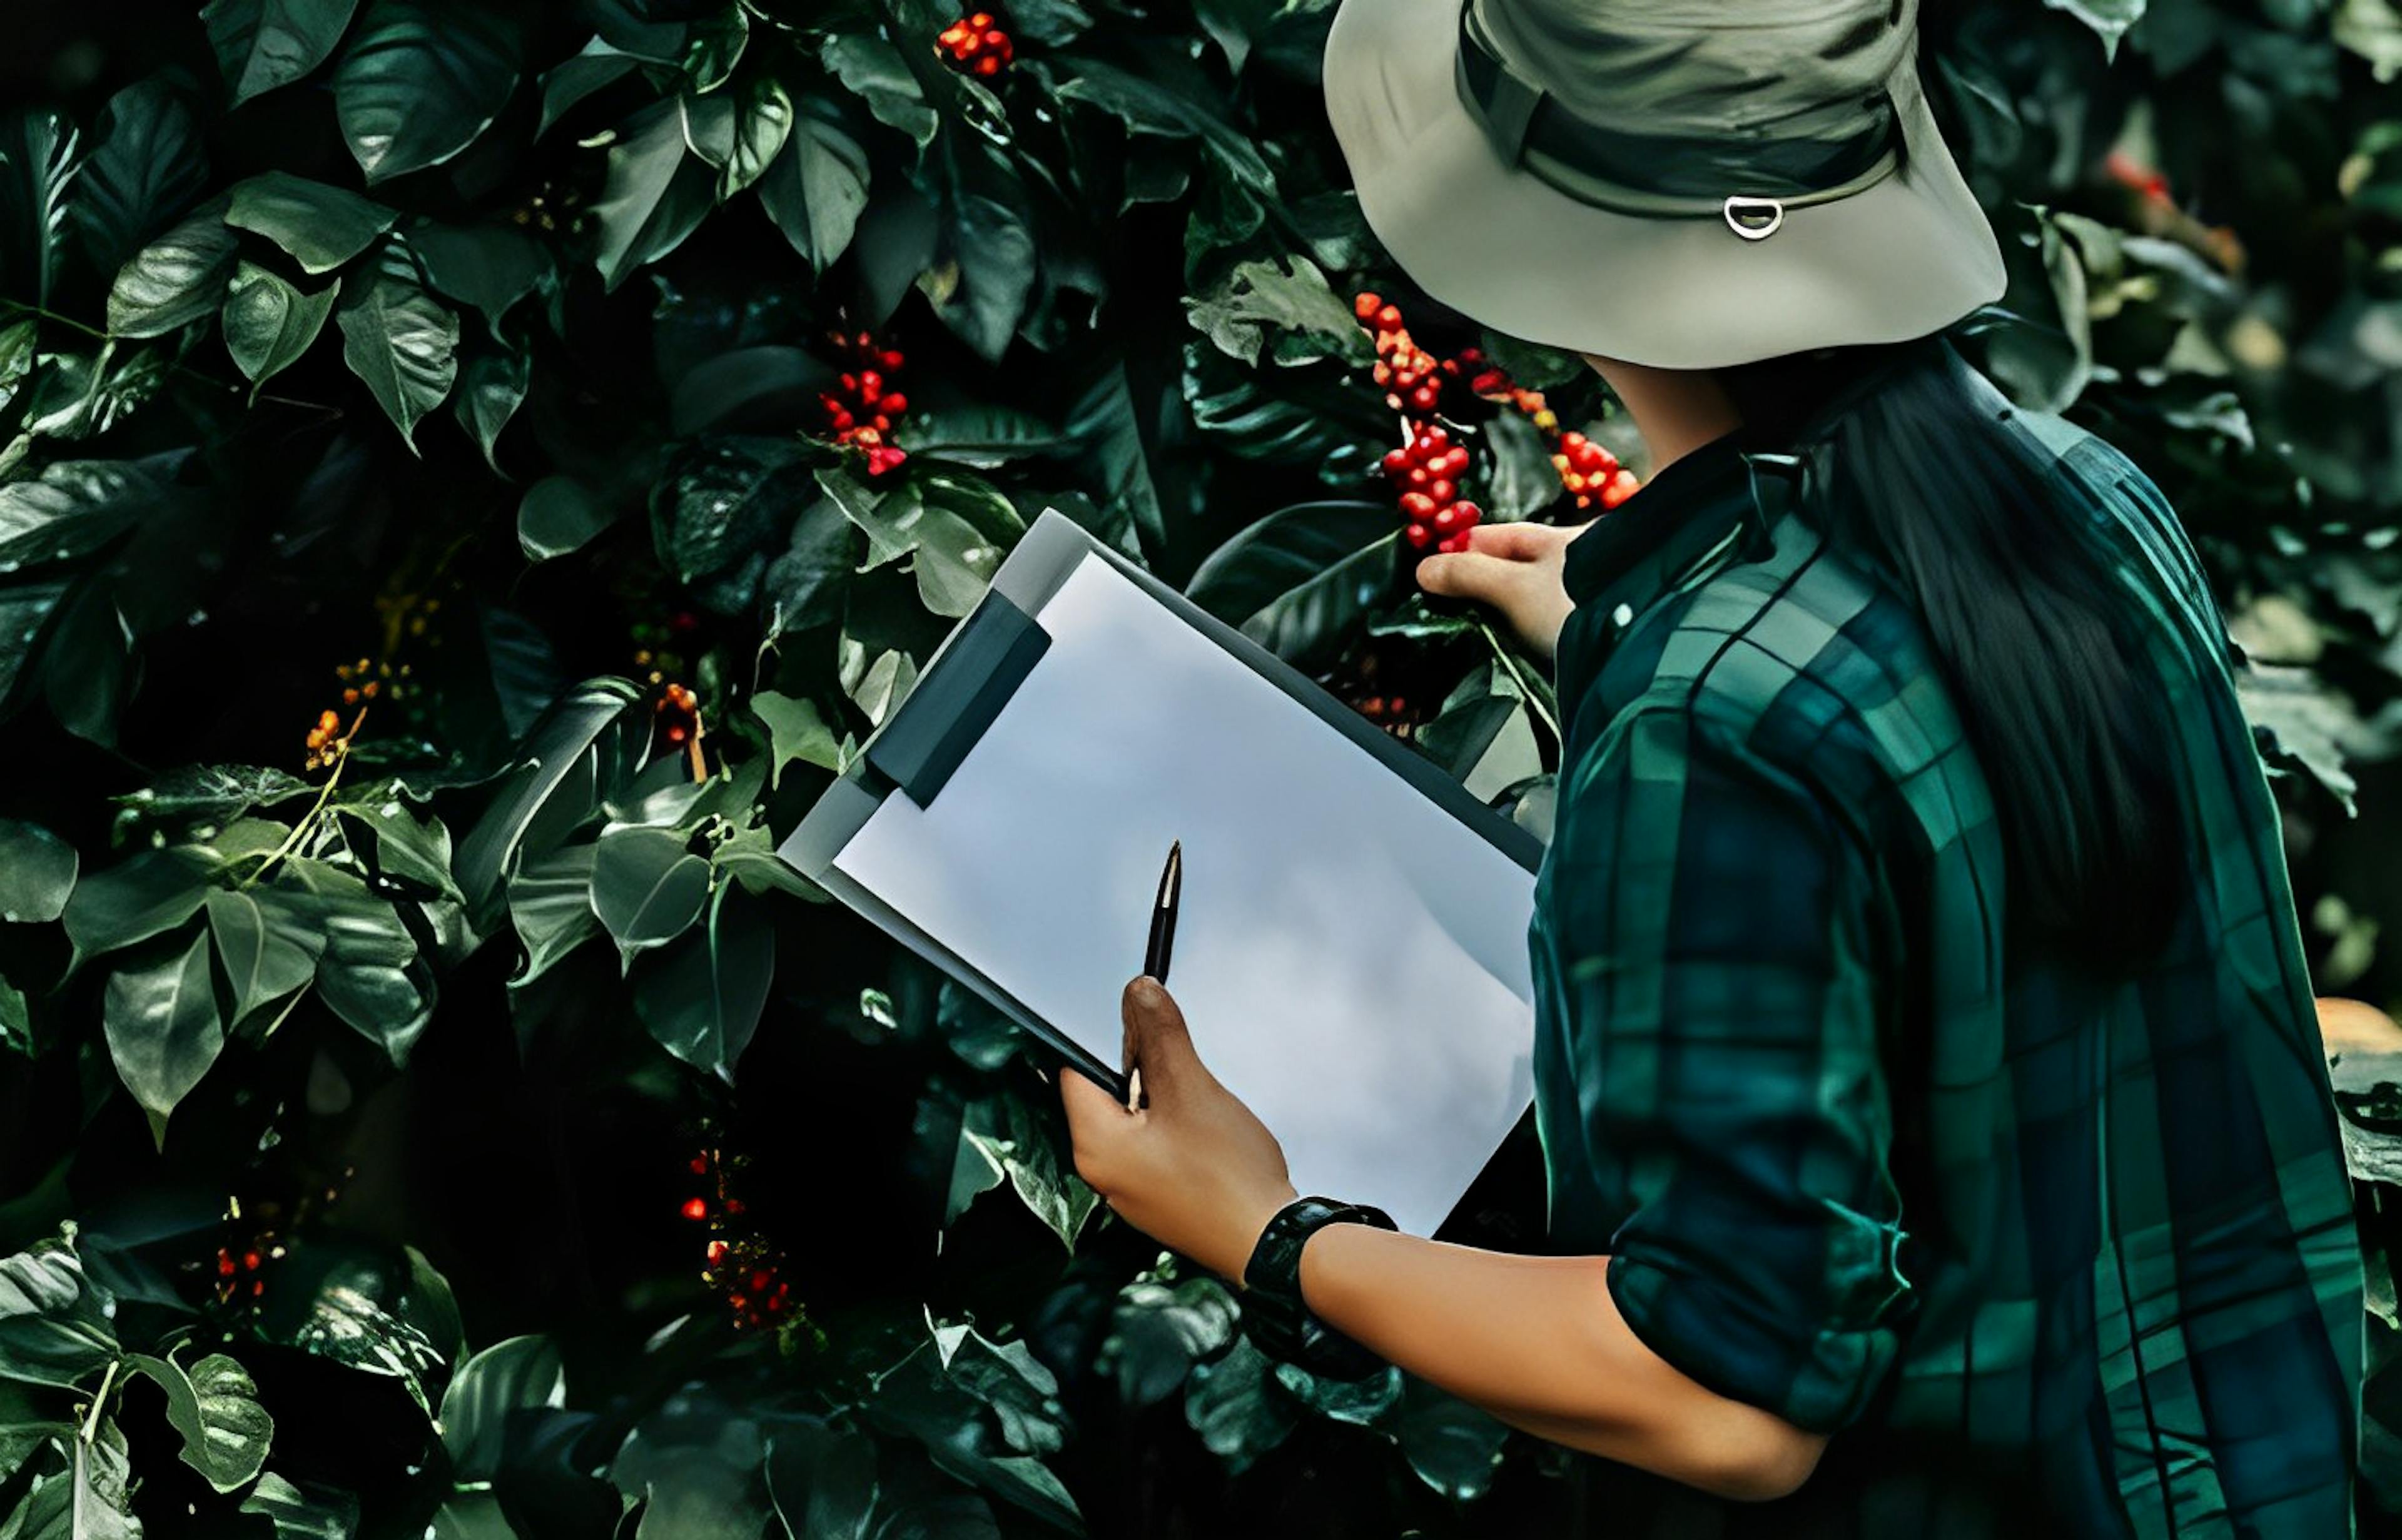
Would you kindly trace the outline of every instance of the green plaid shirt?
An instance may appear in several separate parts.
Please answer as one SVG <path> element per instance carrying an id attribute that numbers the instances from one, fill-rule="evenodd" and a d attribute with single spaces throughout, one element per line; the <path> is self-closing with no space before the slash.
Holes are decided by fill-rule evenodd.
<path id="1" fill-rule="evenodd" d="M 2365 1333 L 2354 1212 L 2271 791 L 2231 684 L 2235 654 L 2188 540 L 2158 488 L 2114 447 L 2058 418 L 2019 415 L 2112 545 L 2128 591 L 2152 618 L 2152 659 L 2176 730 L 2196 895 L 2165 961 L 2128 986 L 2102 991 L 2003 950 L 2004 854 L 1987 789 L 1910 603 L 1871 567 L 1834 550 L 1790 506 L 1798 463 L 1734 432 L 1677 460 L 1567 548 L 1565 580 L 1575 601 L 1553 663 L 1566 731 L 1553 842 L 1539 872 L 1529 939 L 1537 986 L 1536 1102 L 1554 1248 L 1610 1255 L 1607 1286 L 1635 1333 L 1694 1381 L 1815 1430 L 1844 1430 L 1802 1492 L 1774 1505 L 1733 1505 L 1594 1460 L 1595 1533 L 1972 1535 L 2348 1535 Z"/>

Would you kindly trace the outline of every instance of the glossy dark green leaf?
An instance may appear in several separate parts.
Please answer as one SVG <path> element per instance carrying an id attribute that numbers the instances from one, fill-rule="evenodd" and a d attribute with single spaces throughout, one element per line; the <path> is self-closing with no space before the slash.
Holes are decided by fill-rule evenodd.
<path id="1" fill-rule="evenodd" d="M 1133 1282 L 1120 1291 L 1112 1310 L 1111 1344 L 1121 1397 L 1129 1408 L 1153 1405 L 1182 1387 L 1194 1364 L 1216 1354 L 1233 1340 L 1237 1314 L 1227 1287 L 1213 1278 L 1195 1277 L 1172 1286 L 1154 1281 Z"/>
<path id="2" fill-rule="evenodd" d="M 1265 349 L 1272 363 L 1288 365 L 1337 358 L 1356 365 L 1374 361 L 1374 342 L 1344 298 L 1334 294 L 1324 273 L 1306 258 L 1287 257 L 1284 266 L 1265 259 L 1237 263 L 1211 293 L 1185 297 L 1187 320 L 1226 354 L 1258 367 Z"/>
<path id="3" fill-rule="evenodd" d="M 716 196 L 721 202 L 754 184 L 780 153 L 793 128 L 795 108 L 790 96 L 773 76 L 755 76 L 748 89 L 681 98 L 687 147 L 719 171 Z"/>
<path id="4" fill-rule="evenodd" d="M 231 992 L 234 1020 L 238 1022 L 311 982 L 324 945 L 305 897 L 272 889 L 242 890 L 214 889 L 205 897 L 209 926 L 222 974 Z"/>
<path id="5" fill-rule="evenodd" d="M 1029 303 L 1037 264 L 1030 205 L 1018 175 L 1001 150 L 983 141 L 956 134 L 944 137 L 927 160 L 942 224 L 936 263 L 918 276 L 918 284 L 946 326 L 988 363 L 997 363 L 1008 349 Z"/>
<path id="6" fill-rule="evenodd" d="M 1389 596 L 1397 518 L 1389 508 L 1372 502 L 1301 503 L 1268 516 L 1221 546 L 1195 570 L 1185 589 L 1188 597 L 1300 667 L 1318 663 L 1348 639 L 1371 610 Z"/>
<path id="7" fill-rule="evenodd" d="M 961 1129 L 962 1141 L 976 1146 L 995 1167 L 1005 1174 L 1021 1201 L 1071 1252 L 1082 1227 L 1098 1203 L 1098 1194 L 1076 1175 L 1058 1131 L 1044 1121 L 1015 1093 L 1003 1091 L 979 1098 L 965 1108 Z"/>
<path id="8" fill-rule="evenodd" d="M 635 269 L 671 252 L 689 236 L 714 205 L 718 171 L 689 148 L 678 101 L 656 102 L 628 118 L 608 153 L 605 185 L 590 213 L 599 229 L 593 258 L 606 288 L 613 291 Z"/>
<path id="9" fill-rule="evenodd" d="M 458 372 L 459 317 L 424 290 L 407 248 L 398 237 L 388 237 L 373 265 L 346 282 L 336 317 L 345 337 L 344 362 L 367 386 L 413 452 L 418 452 L 412 432 L 419 421 L 448 396 Z"/>
<path id="10" fill-rule="evenodd" d="M 105 1038 L 120 1079 L 148 1117 L 154 1138 L 163 1149 L 167 1118 L 217 1059 L 226 1037 L 212 985 L 209 939 L 204 929 L 195 927 L 187 941 L 161 949 L 154 958 L 113 972 L 108 983 L 102 1010 Z"/>
<path id="11" fill-rule="evenodd" d="M 775 1511 L 788 1540 L 867 1540 L 879 1532 L 869 1528 L 886 1504 L 876 1478 L 877 1449 L 875 1440 L 863 1432 L 837 1427 L 821 1417 L 780 1418 L 766 1426 L 763 1464 Z"/>
<path id="12" fill-rule="evenodd" d="M 1164 550 L 1166 541 L 1165 516 L 1151 473 L 1148 450 L 1138 423 L 1137 406 L 1123 362 L 1106 364 L 1070 408 L 1063 427 L 1081 447 L 1086 462 L 1102 489 L 1104 516 L 1129 518 L 1143 551 L 1154 555 Z"/>
<path id="13" fill-rule="evenodd" d="M 708 585 L 703 600 L 727 612 L 748 607 L 767 565 L 772 549 L 806 502 L 815 500 L 816 490 L 802 473 L 800 447 L 789 439 L 729 435 L 702 441 L 680 454 L 652 493 L 651 509 L 655 544 L 667 569 L 688 585 Z"/>
<path id="14" fill-rule="evenodd" d="M 111 799 L 120 807 L 119 824 L 181 819 L 225 820 L 259 806 L 270 806 L 315 791 L 309 783 L 284 770 L 265 766 L 237 765 L 193 765 L 168 772 L 147 787 Z"/>
<path id="15" fill-rule="evenodd" d="M 1432 1489 L 1456 1503 L 1470 1503 L 1487 1493 L 1500 1466 L 1509 1428 L 1487 1412 L 1415 1376 L 1406 1376 L 1393 1430 L 1410 1467 Z"/>
<path id="16" fill-rule="evenodd" d="M 798 348 L 780 344 L 731 350 L 695 366 L 677 381 L 670 408 L 674 430 L 679 435 L 741 428 L 763 428 L 790 422 L 798 412 L 817 409 L 817 393 L 836 385 L 837 372 L 824 361 Z"/>
<path id="17" fill-rule="evenodd" d="M 360 1505 L 356 1495 L 342 1489 L 319 1483 L 297 1484 L 272 1471 L 264 1471 L 240 1506 L 240 1512 L 264 1515 L 272 1524 L 275 1540 L 352 1540 L 357 1532 Z"/>
<path id="18" fill-rule="evenodd" d="M 1007 551 L 956 513 L 925 501 L 917 486 L 903 480 L 879 491 L 835 468 L 816 472 L 818 484 L 848 517 L 869 534 L 871 567 L 907 554 L 922 602 L 935 614 L 953 617 L 966 615 L 983 596 Z"/>
<path id="19" fill-rule="evenodd" d="M 542 75 L 542 108 L 536 137 L 546 134 L 555 123 L 582 101 L 637 70 L 645 61 L 614 47 L 603 38 L 596 36 L 588 40 L 582 51 Z"/>
<path id="20" fill-rule="evenodd" d="M 1551 443 L 1525 415 L 1506 410 L 1494 418 L 1486 428 L 1487 453 L 1480 458 L 1485 482 L 1483 512 L 1490 522 L 1503 522 L 1531 518 L 1569 496 L 1551 459 Z M 1557 520 L 1564 524 L 1581 521 L 1599 510 L 1587 511 L 1562 506 Z"/>
<path id="21" fill-rule="evenodd" d="M 848 764 L 848 758 L 833 726 L 826 722 L 813 701 L 763 690 L 752 696 L 750 708 L 770 733 L 772 774 L 771 785 L 780 786 L 781 770 L 796 759 L 839 773 Z"/>
<path id="22" fill-rule="evenodd" d="M 444 162 L 466 147 L 490 125 L 508 98 L 518 78 L 519 43 L 511 11 L 494 7 L 453 7 L 421 0 L 371 0 L 331 76 L 337 115 L 346 143 L 371 184 Z"/>
<path id="23" fill-rule="evenodd" d="M 0 486 L 0 571 L 13 571 L 51 562 L 75 561 L 97 550 L 136 525 L 144 516 L 161 511 L 173 493 L 149 466 L 137 461 L 100 460 L 51 461 L 35 476 Z"/>
<path id="24" fill-rule="evenodd" d="M 519 504 L 518 525 L 519 547 L 530 561 L 545 561 L 578 550 L 616 520 L 615 511 L 601 502 L 589 488 L 562 474 L 542 478 L 528 488 Z"/>
<path id="25" fill-rule="evenodd" d="M 760 201 L 775 224 L 812 270 L 821 273 L 849 248 L 861 213 L 867 206 L 871 174 L 867 153 L 843 127 L 818 115 L 805 102 L 780 155 L 768 164 L 758 182 Z"/>
<path id="26" fill-rule="evenodd" d="M 861 98 L 878 120 L 902 131 L 922 149 L 933 141 L 940 124 L 939 115 L 927 103 L 922 88 L 897 47 L 882 37 L 861 32 L 836 32 L 827 35 L 819 52 L 822 62 L 846 89 Z"/>
<path id="27" fill-rule="evenodd" d="M 498 352 L 483 351 L 472 356 L 461 372 L 453 408 L 462 427 L 483 453 L 487 464 L 497 476 L 503 474 L 497 461 L 496 446 L 501 433 L 522 403 L 530 388 L 531 354 L 515 350 Z"/>
<path id="28" fill-rule="evenodd" d="M 350 22 L 357 0 L 212 0 L 201 11 L 231 105 L 238 106 L 253 97 L 307 76 L 328 58 Z"/>
<path id="29" fill-rule="evenodd" d="M 564 846 L 526 862 L 509 882 L 507 891 L 509 914 L 524 953 L 524 965 L 510 976 L 512 988 L 531 983 L 579 944 L 602 930 L 590 896 L 596 846 L 587 843 Z"/>
<path id="30" fill-rule="evenodd" d="M 30 1491 L 13 1519 L 12 1530 L 34 1540 L 140 1540 L 145 1532 L 133 1511 L 133 1476 L 124 1437 L 114 1418 L 103 1416 L 88 1439 L 75 1431 L 54 1441 L 60 1470 Z"/>
<path id="31" fill-rule="evenodd" d="M 1273 1365 L 1246 1336 L 1237 1336 L 1229 1351 L 1211 1361 L 1195 1365 L 1186 1382 L 1185 1418 L 1205 1446 L 1226 1462 L 1230 1471 L 1239 1474 L 1265 1452 L 1285 1442 L 1299 1423 L 1298 1409 L 1272 1373 Z"/>
<path id="32" fill-rule="evenodd" d="M 393 1068 L 405 1068 L 416 1040 L 431 1019 L 435 991 L 416 942 L 391 902 L 376 896 L 352 873 L 311 860 L 292 860 L 284 867 L 296 886 L 306 891 L 325 937 L 314 979 L 319 997 L 336 1015 L 385 1052 Z"/>
<path id="33" fill-rule="evenodd" d="M 1061 452 L 1076 443 L 1070 433 L 1033 413 L 1001 403 L 973 402 L 931 408 L 913 407 L 908 418 L 908 447 L 913 458 L 947 460 L 983 469 L 995 468 L 1024 458 Z"/>
<path id="34" fill-rule="evenodd" d="M 548 252 L 535 237 L 500 224 L 463 226 L 423 225 L 409 231 L 410 245 L 422 264 L 427 282 L 439 293 L 482 311 L 499 339 L 498 322 L 518 301 L 532 292 L 554 268 Z"/>
<path id="35" fill-rule="evenodd" d="M 688 851 L 683 836 L 649 827 L 608 831 L 600 839 L 595 859 L 591 889 L 593 908 L 625 956 L 664 943 L 683 932 L 699 915 L 710 890 L 708 862 Z"/>
<path id="36" fill-rule="evenodd" d="M 309 273 L 321 273 L 339 267 L 360 254 L 395 223 L 395 211 L 350 190 L 272 170 L 234 185 L 224 218 L 228 225 L 261 235 L 286 252 Z"/>
<path id="37" fill-rule="evenodd" d="M 499 1473 L 509 1413 L 519 1409 L 564 1406 L 565 1378 L 558 1343 L 542 1335 L 519 1335 L 480 1350 L 460 1365 L 446 1389 L 439 1409 L 442 1441 L 451 1459 L 454 1481 L 487 1481 Z"/>
<path id="38" fill-rule="evenodd" d="M 789 547 L 769 565 L 762 581 L 763 642 L 771 643 L 791 633 L 842 620 L 847 585 L 854 571 L 854 557 L 860 536 L 834 499 L 820 497 L 794 521 Z"/>
<path id="39" fill-rule="evenodd" d="M 286 1241 L 287 1255 L 278 1259 L 274 1286 L 252 1319 L 250 1329 L 266 1341 L 293 1347 L 355 1372 L 390 1380 L 430 1419 L 434 1412 L 431 1391 L 457 1350 L 457 1310 L 447 1283 L 413 1246 L 363 1242 L 337 1235 Z"/>
<path id="40" fill-rule="evenodd" d="M 756 1030 L 773 981 L 775 937 L 760 901 L 726 882 L 709 895 L 706 918 L 698 928 L 668 947 L 656 968 L 637 983 L 634 1004 L 655 1039 L 682 1061 L 731 1084 L 737 1064 Z M 601 891 L 600 872 L 596 868 L 596 905 Z M 602 859 L 608 859 L 608 839 L 603 838 Z"/>
<path id="41" fill-rule="evenodd" d="M 314 341 L 336 303 L 339 279 L 313 293 L 304 292 L 268 269 L 243 260 L 239 265 L 225 299 L 220 323 L 228 352 L 245 376 L 257 386 L 297 361 Z"/>
<path id="42" fill-rule="evenodd" d="M 47 1237 L 15 1254 L 0 1258 L 0 1379 L 69 1390 L 101 1373 L 117 1354 L 112 1291 L 89 1273 L 75 1246 L 62 1238 Z"/>
<path id="43" fill-rule="evenodd" d="M 62 914 L 65 930 L 75 948 L 77 962 L 144 941 L 178 926 L 200 910 L 210 888 L 209 878 L 214 863 L 206 852 L 190 846 L 143 851 L 108 868 L 82 874 Z"/>
<path id="44" fill-rule="evenodd" d="M 539 832 L 572 827 L 591 812 L 614 777 L 626 768 L 627 747 L 610 733 L 640 697 L 631 683 L 613 677 L 587 680 L 547 709 L 529 737 L 518 768 L 459 846 L 453 870 L 477 927 L 487 928 L 497 918 L 504 877 L 513 871 L 531 832 L 538 835 L 533 854 L 540 855 L 556 845 L 539 843 Z M 631 753 L 639 756 L 641 740 L 647 737 L 647 723 L 637 724 L 643 730 Z"/>
<path id="45" fill-rule="evenodd" d="M 152 1379 L 165 1391 L 168 1422 L 183 1437 L 182 1459 L 220 1492 L 231 1492 L 258 1475 L 273 1436 L 274 1421 L 258 1400 L 256 1384 L 237 1360 L 222 1353 L 206 1354 L 186 1368 L 170 1358 L 137 1353 L 127 1355 L 130 1366 Z"/>
<path id="46" fill-rule="evenodd" d="M 72 211 L 71 188 L 78 174 L 77 135 L 72 122 L 55 110 L 21 108 L 0 117 L 0 292 L 36 305 L 47 305 L 63 254 Z"/>
<path id="47" fill-rule="evenodd" d="M 221 203 L 213 202 L 199 209 L 138 251 L 117 271 L 107 302 L 108 329 L 115 336 L 138 337 L 159 336 L 217 310 L 236 263 L 236 238 L 225 224 Z"/>
<path id="48" fill-rule="evenodd" d="M 41 825 L 17 819 L 0 818 L 0 923 L 43 923 L 58 919 L 64 910 L 75 885 L 80 861 L 74 847 Z"/>
<path id="49" fill-rule="evenodd" d="M 96 146 L 80 170 L 73 206 L 86 252 L 98 269 L 111 271 L 199 198 L 209 171 L 197 126 L 187 106 L 162 76 L 153 76 L 125 88 L 112 98 L 101 119 Z"/>

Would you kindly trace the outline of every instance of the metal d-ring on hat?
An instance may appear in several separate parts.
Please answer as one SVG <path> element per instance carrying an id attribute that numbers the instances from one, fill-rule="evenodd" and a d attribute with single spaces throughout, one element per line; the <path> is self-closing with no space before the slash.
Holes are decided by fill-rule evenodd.
<path id="1" fill-rule="evenodd" d="M 1787 210 L 1851 197 L 1894 173 L 1904 158 L 1900 115 L 1886 86 L 1858 99 L 1858 124 L 1841 137 L 1775 138 L 1741 134 L 1715 140 L 1628 132 L 1577 115 L 1507 61 L 1483 32 L 1474 0 L 1460 0 L 1455 82 L 1462 101 L 1478 119 L 1501 158 L 1578 199 L 1597 207 L 1653 217 L 1722 215 L 1734 233 L 1749 241 L 1763 241 L 1782 227 Z M 1752 191 L 1730 195 L 1722 189 L 1736 175 Z"/>

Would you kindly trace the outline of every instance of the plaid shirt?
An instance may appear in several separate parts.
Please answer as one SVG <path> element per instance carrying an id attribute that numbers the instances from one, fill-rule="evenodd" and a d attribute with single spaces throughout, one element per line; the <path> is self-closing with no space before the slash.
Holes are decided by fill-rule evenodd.
<path id="1" fill-rule="evenodd" d="M 2015 1535 L 2348 1535 L 2364 1349 L 2362 1282 L 2352 1203 L 2271 795 L 2231 684 L 2234 653 L 2188 542 L 2158 488 L 2116 448 L 2062 419 L 2021 413 L 2067 494 L 2107 533 L 2124 585 L 2151 619 L 2150 655 L 2174 726 L 2196 894 L 2165 960 L 2124 988 L 2098 989 L 2003 949 L 2004 853 L 1987 788 L 1911 604 L 1874 569 L 1829 548 L 1788 497 L 1800 463 L 1734 432 L 1677 460 L 1567 548 L 1565 580 L 1576 603 L 1553 662 L 1566 730 L 1554 826 L 1529 931 L 1537 993 L 1536 1101 L 1554 1248 L 1610 1255 L 1607 1285 L 1636 1335 L 1694 1381 L 1814 1430 L 1844 1430 L 1802 1492 L 1773 1505 L 1733 1505 L 1594 1459 L 1579 1479 L 1617 1485 L 1593 1520 L 1610 1534 Z"/>

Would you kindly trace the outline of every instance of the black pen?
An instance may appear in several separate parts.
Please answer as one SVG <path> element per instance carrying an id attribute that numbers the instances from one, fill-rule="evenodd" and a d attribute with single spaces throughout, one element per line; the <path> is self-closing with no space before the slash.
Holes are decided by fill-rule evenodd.
<path id="1" fill-rule="evenodd" d="M 1149 931 L 1143 972 L 1165 985 L 1180 892 L 1180 839 L 1173 841 L 1162 874 Z M 1128 1068 L 1128 1110 L 1134 1110 L 1141 1105 L 1139 1065 Z"/>

